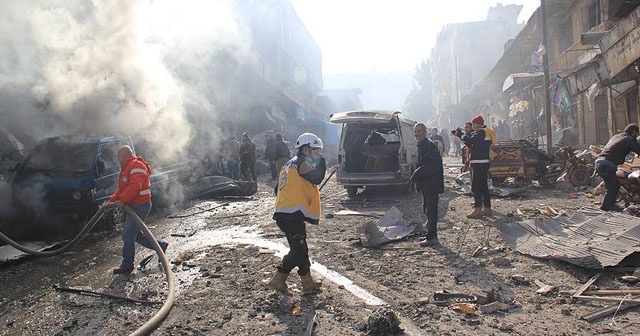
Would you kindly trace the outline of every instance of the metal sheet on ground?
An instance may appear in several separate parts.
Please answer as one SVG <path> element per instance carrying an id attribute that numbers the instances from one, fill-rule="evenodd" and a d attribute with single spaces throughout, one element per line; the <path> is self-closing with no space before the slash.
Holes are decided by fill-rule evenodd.
<path id="1" fill-rule="evenodd" d="M 0 263 L 6 263 L 4 262 L 14 261 L 30 255 L 17 249 L 9 245 L 5 245 L 0 247 Z M 18 242 L 21 244 L 29 248 L 34 249 L 39 251 L 43 251 L 53 247 L 63 242 L 49 242 L 35 241 L 33 242 Z"/>
<path id="2" fill-rule="evenodd" d="M 617 266 L 623 262 L 633 265 L 640 263 L 640 218 L 619 213 L 607 212 L 591 209 L 582 209 L 574 213 L 562 215 L 551 218 L 540 218 L 530 219 L 514 223 L 496 223 L 500 234 L 507 244 L 521 253 L 540 258 L 563 260 L 579 266 L 594 269 Z"/>

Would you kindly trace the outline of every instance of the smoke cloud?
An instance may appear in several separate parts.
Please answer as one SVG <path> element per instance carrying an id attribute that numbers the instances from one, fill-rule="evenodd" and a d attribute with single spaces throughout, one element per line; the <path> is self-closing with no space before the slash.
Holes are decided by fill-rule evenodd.
<path id="1" fill-rule="evenodd" d="M 217 109 L 225 101 L 228 88 L 216 86 L 216 71 L 224 67 L 216 63 L 222 53 L 237 60 L 247 58 L 250 42 L 244 29 L 235 22 L 231 0 L 176 1 L 166 0 L 83 0 L 33 1 L 7 0 L 0 3 L 0 121 L 29 146 L 49 135 L 95 133 L 125 133 L 145 143 L 158 160 L 170 162 L 204 150 L 220 141 L 214 134 L 220 134 Z"/>

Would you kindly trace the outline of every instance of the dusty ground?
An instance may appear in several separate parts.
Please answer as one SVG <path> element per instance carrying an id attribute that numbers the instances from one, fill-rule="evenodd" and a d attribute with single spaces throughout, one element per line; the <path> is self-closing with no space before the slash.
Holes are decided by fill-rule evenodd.
<path id="1" fill-rule="evenodd" d="M 447 174 L 447 192 L 441 196 L 439 234 L 442 246 L 424 249 L 418 245 L 419 237 L 414 236 L 376 248 L 364 248 L 357 241 L 357 228 L 376 217 L 348 216 L 329 216 L 317 226 L 308 226 L 310 253 L 314 261 L 314 274 L 334 274 L 332 279 L 324 278 L 324 291 L 314 296 L 301 297 L 298 275 L 288 278 L 295 295 L 291 298 L 282 298 L 266 288 L 263 281 L 271 275 L 287 242 L 270 218 L 274 199 L 272 193 L 273 182 L 261 177 L 259 191 L 253 198 L 198 201 L 177 212 L 157 214 L 148 223 L 154 233 L 170 241 L 168 255 L 173 261 L 179 290 L 175 304 L 169 316 L 154 334 L 161 335 L 306 335 L 313 315 L 318 320 L 313 335 L 363 335 L 368 316 L 382 303 L 399 314 L 406 335 L 591 335 L 596 334 L 637 335 L 640 325 L 639 313 L 631 310 L 590 323 L 580 319 L 581 315 L 603 305 L 593 302 L 572 303 L 568 298 L 556 293 L 544 296 L 534 293 L 539 287 L 532 281 L 539 280 L 563 290 L 577 289 L 597 272 L 576 267 L 563 262 L 533 259 L 507 248 L 495 228 L 495 222 L 522 220 L 518 208 L 528 215 L 548 204 L 558 210 L 574 210 L 600 200 L 579 194 L 577 199 L 568 197 L 572 191 L 535 187 L 522 196 L 493 200 L 495 216 L 486 220 L 468 220 L 465 216 L 471 209 L 471 197 L 455 191 L 454 174 Z M 120 241 L 117 233 L 91 236 L 72 252 L 58 257 L 22 260 L 12 265 L 4 265 L 0 274 L 0 335 L 116 335 L 131 333 L 154 314 L 158 306 L 129 303 L 100 297 L 63 293 L 54 290 L 53 285 L 83 288 L 148 300 L 161 300 L 167 295 L 164 275 L 153 261 L 148 269 L 136 272 L 130 276 L 112 276 L 111 269 L 119 263 Z M 420 195 L 381 190 L 363 193 L 348 203 L 345 190 L 331 180 L 322 191 L 324 215 L 347 209 L 375 215 L 395 205 L 403 212 L 405 220 L 421 223 L 427 219 L 421 213 Z M 481 296 L 492 288 L 497 301 L 505 304 L 505 312 L 467 314 L 431 303 L 435 291 L 445 291 Z M 619 274 L 606 274 L 599 282 L 600 288 L 629 288 L 615 280 Z M 511 280 L 513 275 L 523 275 L 530 283 L 518 284 Z M 497 266 L 493 263 L 499 256 L 508 259 L 509 266 Z M 137 260 L 151 253 L 138 248 Z"/>

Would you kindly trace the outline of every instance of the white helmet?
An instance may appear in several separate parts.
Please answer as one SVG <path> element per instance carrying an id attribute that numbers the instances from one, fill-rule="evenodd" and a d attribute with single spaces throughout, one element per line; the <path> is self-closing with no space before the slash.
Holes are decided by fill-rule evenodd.
<path id="1" fill-rule="evenodd" d="M 303 134 L 299 136 L 296 142 L 296 148 L 300 148 L 304 145 L 308 145 L 312 148 L 317 149 L 322 149 L 323 147 L 323 143 L 321 139 L 319 137 L 312 133 L 303 133 Z"/>

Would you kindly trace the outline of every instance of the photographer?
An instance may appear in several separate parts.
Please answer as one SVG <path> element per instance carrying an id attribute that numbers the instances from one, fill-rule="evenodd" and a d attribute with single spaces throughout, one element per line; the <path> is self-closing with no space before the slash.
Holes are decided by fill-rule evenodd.
<path id="1" fill-rule="evenodd" d="M 466 216 L 469 218 L 479 218 L 492 215 L 490 196 L 488 185 L 488 175 L 491 161 L 490 154 L 491 145 L 496 143 L 496 138 L 493 130 L 484 125 L 484 121 L 482 116 L 476 116 L 471 121 L 473 131 L 465 133 L 461 138 L 470 152 L 468 161 L 471 165 L 472 173 L 472 191 L 474 198 L 474 211 Z"/>

